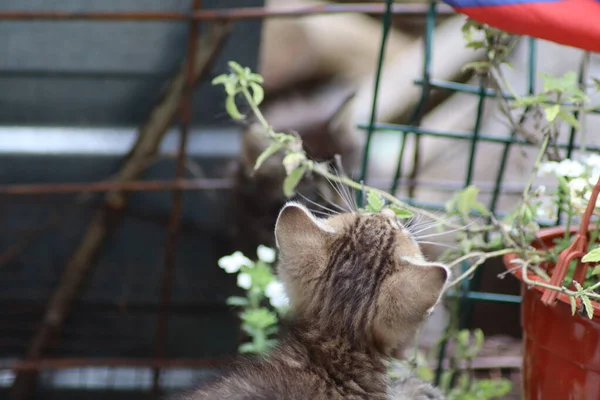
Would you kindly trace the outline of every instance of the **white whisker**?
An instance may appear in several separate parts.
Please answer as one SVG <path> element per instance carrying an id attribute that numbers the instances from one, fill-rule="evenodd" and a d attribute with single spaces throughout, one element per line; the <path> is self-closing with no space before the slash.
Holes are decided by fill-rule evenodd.
<path id="1" fill-rule="evenodd" d="M 458 249 L 458 247 L 442 243 L 433 242 L 427 241 L 418 241 L 418 243 L 419 245 L 424 244 L 436 245 L 438 246 L 445 247 L 456 250 Z"/>
<path id="2" fill-rule="evenodd" d="M 334 207 L 340 211 L 338 212 L 340 212 L 344 213 L 348 211 L 345 209 L 337 203 L 329 199 L 322 190 L 319 190 L 318 193 L 321 197 L 324 200 L 330 205 Z"/>
<path id="3" fill-rule="evenodd" d="M 338 214 L 339 212 L 326 206 L 322 204 L 320 204 L 310 199 L 306 196 L 300 193 L 297 194 L 304 199 L 306 201 L 315 206 L 319 207 L 324 210 L 330 213 L 331 214 Z M 325 213 L 324 211 L 320 211 L 321 213 Z"/>
<path id="4" fill-rule="evenodd" d="M 419 236 L 414 234 L 413 235 L 418 239 L 433 237 L 440 236 L 452 233 L 457 231 L 461 231 L 466 229 L 474 224 L 477 221 L 471 221 L 470 223 L 462 227 L 446 231 Z"/>

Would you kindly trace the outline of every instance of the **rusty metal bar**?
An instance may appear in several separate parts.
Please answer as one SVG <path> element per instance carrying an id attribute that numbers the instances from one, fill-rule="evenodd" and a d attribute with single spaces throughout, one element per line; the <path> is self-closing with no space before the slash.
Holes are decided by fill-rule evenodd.
<path id="1" fill-rule="evenodd" d="M 252 19 L 298 17 L 312 15 L 351 13 L 360 13 L 376 15 L 384 14 L 385 4 L 359 3 L 350 4 L 326 4 L 310 6 L 278 8 L 251 7 L 230 9 L 205 10 L 188 13 L 178 12 L 150 12 L 132 11 L 114 12 L 110 11 L 98 12 L 41 11 L 0 11 L 0 20 L 26 21 L 37 20 L 67 20 L 124 21 L 178 21 L 245 20 Z M 425 4 L 394 4 L 392 10 L 392 14 L 415 15 L 424 15 L 429 7 Z M 438 5 L 438 14 L 450 14 L 455 13 L 448 5 Z"/>
<path id="2" fill-rule="evenodd" d="M 114 358 L 62 358 L 58 359 L 48 358 L 46 359 L 26 360 L 11 362 L 0 362 L 0 370 L 25 371 L 33 371 L 59 369 L 90 367 L 137 367 L 160 368 L 202 368 L 219 367 L 227 365 L 233 359 L 227 358 L 180 359 L 158 359 L 160 358 L 148 359 Z"/>
<path id="3" fill-rule="evenodd" d="M 160 180 L 140 181 L 118 182 L 113 181 L 95 182 L 71 183 L 18 184 L 12 185 L 0 185 L 0 195 L 30 195 L 53 194 L 78 193 L 86 192 L 91 193 L 108 192 L 113 191 L 122 192 L 164 191 L 179 190 L 183 191 L 192 190 L 218 190 L 231 189 L 233 185 L 233 181 L 229 179 L 176 179 L 172 180 Z"/>
<path id="4" fill-rule="evenodd" d="M 50 358 L 34 360 L 29 360 L 5 362 L 0 362 L 0 370 L 25 371 L 53 370 L 73 368 L 96 367 L 136 367 L 159 368 L 217 368 L 229 365 L 234 359 L 225 357 L 223 358 L 183 359 L 162 359 L 156 358 L 150 359 L 128 358 Z M 495 368 L 518 369 L 521 367 L 522 359 L 520 356 L 488 356 L 476 358 L 472 363 L 471 369 L 491 369 Z M 444 360 L 444 365 L 448 366 L 448 360 Z M 464 365 L 458 365 L 461 369 L 465 367 Z"/>
<path id="5" fill-rule="evenodd" d="M 183 190 L 174 190 L 172 196 L 172 207 L 167 232 L 167 236 L 165 245 L 164 266 L 157 328 L 156 333 L 156 345 L 155 356 L 160 359 L 166 357 L 168 331 L 169 313 L 175 269 L 176 254 L 179 238 L 180 223 L 182 211 Z M 195 57 L 199 33 L 199 23 L 195 20 L 190 20 L 189 27 L 185 75 L 184 91 L 180 105 L 181 133 L 176 165 L 175 179 L 184 179 L 186 167 L 186 152 L 191 120 L 191 103 L 195 81 L 194 74 Z M 160 391 L 160 368 L 155 368 L 153 372 L 153 380 L 152 391 L 157 395 Z M 202 0 L 191 0 L 193 12 L 197 12 L 202 6 Z"/>

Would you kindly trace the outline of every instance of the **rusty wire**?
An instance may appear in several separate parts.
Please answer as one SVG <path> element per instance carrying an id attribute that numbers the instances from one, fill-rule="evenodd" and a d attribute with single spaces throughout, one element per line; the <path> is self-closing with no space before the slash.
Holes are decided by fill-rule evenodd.
<path id="1" fill-rule="evenodd" d="M 164 265 L 155 343 L 155 356 L 160 359 L 166 357 L 169 314 L 175 268 L 176 255 L 178 246 L 183 197 L 184 191 L 177 189 L 172 192 L 172 203 L 166 238 L 164 254 Z M 192 19 L 189 24 L 187 52 L 185 68 L 185 78 L 184 91 L 180 106 L 180 128 L 181 132 L 176 164 L 175 179 L 183 179 L 186 168 L 186 151 L 192 114 L 191 109 L 191 104 L 195 82 L 193 72 L 196 59 L 196 50 L 198 41 L 199 27 L 198 21 Z M 155 394 L 159 393 L 160 368 L 154 368 L 152 389 Z M 202 0 L 192 0 L 192 9 L 195 13 L 202 8 Z"/>
<path id="2" fill-rule="evenodd" d="M 170 301 L 176 250 L 180 223 L 183 191 L 188 190 L 213 190 L 228 189 L 232 187 L 232 181 L 225 179 L 183 179 L 186 145 L 190 121 L 191 110 L 190 99 L 194 83 L 191 74 L 191 69 L 194 64 L 193 55 L 197 42 L 199 21 L 234 21 L 269 18 L 285 18 L 327 14 L 356 13 L 379 15 L 385 11 L 385 4 L 332 4 L 274 9 L 259 7 L 251 7 L 230 9 L 200 10 L 201 0 L 193 0 L 192 12 L 138 12 L 134 11 L 118 12 L 16 11 L 0 11 L 0 21 L 73 21 L 77 20 L 98 21 L 137 21 L 141 22 L 156 21 L 188 22 L 190 26 L 188 40 L 188 50 L 185 93 L 181 105 L 181 139 L 178 151 L 175 179 L 162 181 L 98 182 L 30 184 L 0 185 L 0 195 L 36 195 L 62 193 L 128 191 L 132 192 L 151 191 L 173 191 L 173 197 L 165 251 L 163 279 L 156 336 L 156 358 L 140 359 L 113 358 L 109 359 L 86 358 L 70 359 L 65 358 L 55 359 L 42 358 L 0 363 L 0 370 L 31 371 L 98 366 L 133 366 L 153 368 L 157 371 L 163 368 L 178 367 L 196 368 L 223 365 L 227 359 L 198 359 L 184 360 L 168 359 L 165 353 Z M 427 13 L 427 4 L 395 4 L 392 10 L 393 14 L 420 15 Z M 450 7 L 440 5 L 439 14 L 449 14 L 454 13 Z M 158 388 L 158 372 L 154 374 L 153 388 Z"/>
<path id="3" fill-rule="evenodd" d="M 326 4 L 310 6 L 279 8 L 275 9 L 262 7 L 251 7 L 228 9 L 204 10 L 187 13 L 179 12 L 142 12 L 134 11 L 112 12 L 108 11 L 100 12 L 37 11 L 0 11 L 0 20 L 24 21 L 39 20 L 81 20 L 104 21 L 178 21 L 182 22 L 189 21 L 213 21 L 217 20 L 228 21 L 255 19 L 296 17 L 314 15 L 350 13 L 359 13 L 377 15 L 383 14 L 385 10 L 385 4 L 357 3 L 353 4 Z M 428 4 L 394 4 L 392 10 L 392 14 L 421 15 L 427 13 Z M 443 14 L 449 14 L 454 12 L 449 6 L 439 4 L 438 13 Z"/>

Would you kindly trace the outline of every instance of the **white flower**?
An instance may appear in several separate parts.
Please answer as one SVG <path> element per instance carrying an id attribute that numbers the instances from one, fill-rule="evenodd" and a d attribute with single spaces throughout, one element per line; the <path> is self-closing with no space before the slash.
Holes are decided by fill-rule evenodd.
<path id="1" fill-rule="evenodd" d="M 283 309 L 289 307 L 289 300 L 285 291 L 285 289 L 282 283 L 277 281 L 273 281 L 266 286 L 265 293 L 266 297 L 268 297 L 271 305 L 277 309 Z"/>
<path id="2" fill-rule="evenodd" d="M 547 162 L 541 164 L 538 169 L 538 176 L 545 176 L 550 174 L 554 174 L 556 170 L 556 168 L 558 164 L 557 162 Z"/>
<path id="3" fill-rule="evenodd" d="M 585 202 L 581 201 L 579 206 L 582 207 L 586 207 L 589 202 L 591 198 L 592 191 L 588 191 L 583 194 L 583 198 L 585 199 Z M 600 208 L 600 197 L 599 195 L 596 201 L 595 208 Z"/>
<path id="4" fill-rule="evenodd" d="M 558 164 L 555 169 L 555 173 L 559 176 L 575 178 L 580 176 L 585 173 L 585 166 L 580 162 L 569 159 L 565 159 Z"/>
<path id="5" fill-rule="evenodd" d="M 259 245 L 257 249 L 257 254 L 259 259 L 264 262 L 267 263 L 272 263 L 275 261 L 276 257 L 276 253 L 274 249 L 261 245 Z"/>
<path id="6" fill-rule="evenodd" d="M 557 215 L 557 206 L 551 198 L 547 197 L 540 198 L 540 204 L 536 209 L 536 213 L 537 217 L 542 218 L 551 219 L 555 219 Z"/>
<path id="7" fill-rule="evenodd" d="M 588 182 L 583 178 L 576 178 L 570 181 L 569 181 L 567 185 L 571 193 L 571 196 L 578 195 L 582 195 L 580 194 L 588 189 Z"/>
<path id="8" fill-rule="evenodd" d="M 251 276 L 247 273 L 239 273 L 237 277 L 237 286 L 244 289 L 249 290 L 252 284 L 252 280 Z"/>
<path id="9" fill-rule="evenodd" d="M 231 255 L 222 257 L 218 262 L 219 267 L 226 271 L 228 273 L 235 273 L 239 271 L 242 266 L 252 266 L 252 262 L 240 252 L 236 251 Z"/>
<path id="10" fill-rule="evenodd" d="M 594 168 L 600 168 L 600 155 L 595 153 L 590 153 L 583 157 L 582 156 L 582 161 L 588 166 Z"/>

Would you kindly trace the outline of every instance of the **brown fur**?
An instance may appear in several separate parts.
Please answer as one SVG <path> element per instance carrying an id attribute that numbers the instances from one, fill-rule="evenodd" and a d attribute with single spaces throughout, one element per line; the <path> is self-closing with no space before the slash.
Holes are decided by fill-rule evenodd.
<path id="1" fill-rule="evenodd" d="M 275 229 L 276 242 L 280 252 L 278 271 L 289 295 L 293 317 L 289 331 L 268 357 L 261 361 L 243 360 L 234 370 L 211 385 L 189 395 L 188 400 L 219 399 L 386 399 L 390 396 L 386 371 L 386 361 L 393 351 L 406 344 L 437 302 L 449 275 L 444 266 L 426 262 L 416 242 L 389 210 L 374 214 L 345 213 L 333 216 L 326 220 L 316 218 L 302 206 L 290 202 L 281 211 Z"/>

